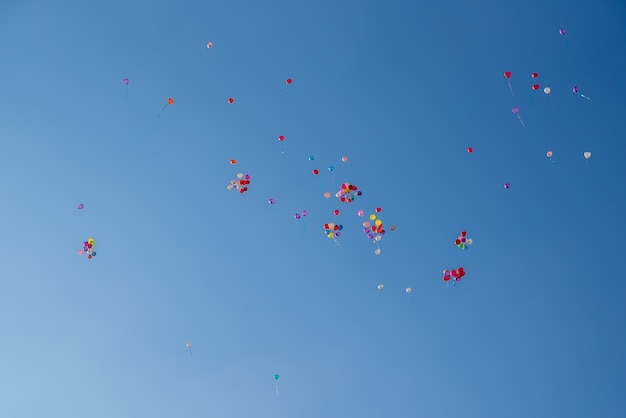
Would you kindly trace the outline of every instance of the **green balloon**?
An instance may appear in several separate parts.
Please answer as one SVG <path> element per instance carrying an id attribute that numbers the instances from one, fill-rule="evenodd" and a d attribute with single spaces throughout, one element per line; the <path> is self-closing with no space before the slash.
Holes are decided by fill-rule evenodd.
<path id="1" fill-rule="evenodd" d="M 274 379 L 277 380 L 279 379 L 279 374 L 274 374 Z"/>

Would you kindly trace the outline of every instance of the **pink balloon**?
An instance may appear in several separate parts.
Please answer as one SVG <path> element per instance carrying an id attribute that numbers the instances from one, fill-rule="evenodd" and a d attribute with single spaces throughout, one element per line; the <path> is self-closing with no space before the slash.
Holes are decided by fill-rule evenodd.
<path id="1" fill-rule="evenodd" d="M 122 80 L 123 84 L 128 85 L 129 83 L 129 79 L 127 78 L 125 78 Z"/>

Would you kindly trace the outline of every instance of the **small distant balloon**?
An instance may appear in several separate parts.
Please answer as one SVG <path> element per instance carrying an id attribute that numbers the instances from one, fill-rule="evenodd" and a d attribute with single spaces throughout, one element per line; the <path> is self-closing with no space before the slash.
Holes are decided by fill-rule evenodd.
<path id="1" fill-rule="evenodd" d="M 337 209 L 334 210 L 334 215 L 337 216 L 339 215 L 340 211 Z"/>
<path id="2" fill-rule="evenodd" d="M 84 203 L 83 205 L 82 203 L 78 205 L 78 209 L 82 210 L 83 208 L 84 210 Z"/>
<path id="3" fill-rule="evenodd" d="M 468 153 L 473 153 L 473 149 L 472 147 L 468 147 L 467 150 Z"/>
<path id="4" fill-rule="evenodd" d="M 522 120 L 520 115 L 519 114 L 519 108 L 516 106 L 515 105 L 512 109 L 512 113 L 514 113 L 517 117 L 522 126 L 525 127 L 525 126 Z"/>
<path id="5" fill-rule="evenodd" d="M 540 87 L 540 85 L 538 84 L 533 84 L 532 87 L 533 90 L 535 91 L 539 89 Z"/>
<path id="6" fill-rule="evenodd" d="M 186 343 L 186 348 L 190 349 L 192 346 L 192 344 L 190 343 Z"/>
<path id="7" fill-rule="evenodd" d="M 174 104 L 174 99 L 172 98 L 168 98 L 168 102 L 167 100 L 168 105 L 170 105 Z"/>
<path id="8" fill-rule="evenodd" d="M 587 152 L 589 151 L 585 152 L 584 151 L 584 155 L 583 153 L 585 159 L 589 159 L 591 156 L 592 155 L 591 152 Z"/>
<path id="9" fill-rule="evenodd" d="M 408 286 L 405 290 L 407 294 L 410 294 L 412 291 L 413 290 L 409 287 Z"/>
<path id="10" fill-rule="evenodd" d="M 275 202 L 276 201 L 272 198 L 269 198 L 268 202 L 270 203 L 268 204 L 274 204 Z"/>
<path id="11" fill-rule="evenodd" d="M 531 75 L 532 78 L 538 78 L 538 76 L 539 76 L 537 72 L 533 72 Z"/>
<path id="12" fill-rule="evenodd" d="M 287 85 L 291 85 L 292 84 L 292 80 L 293 79 L 290 78 L 286 79 L 286 83 Z"/>
<path id="13" fill-rule="evenodd" d="M 591 98 L 582 94 L 577 86 L 574 86 L 572 90 L 574 93 L 579 95 L 579 96 L 588 100 L 591 100 Z"/>
<path id="14" fill-rule="evenodd" d="M 280 376 L 278 375 L 280 374 L 274 374 L 274 380 L 278 380 Z"/>
<path id="15" fill-rule="evenodd" d="M 235 165 L 237 163 L 236 159 L 231 159 L 230 162 L 231 165 Z"/>
<path id="16" fill-rule="evenodd" d="M 375 255 L 380 255 L 381 251 L 381 250 L 382 249 L 378 248 L 374 251 Z"/>
<path id="17" fill-rule="evenodd" d="M 281 135 L 277 137 L 278 140 L 282 142 L 283 140 L 284 142 L 285 137 L 282 135 Z"/>
<path id="18" fill-rule="evenodd" d="M 229 105 L 230 104 L 233 104 L 234 102 L 234 100 L 231 96 L 228 100 Z"/>
<path id="19" fill-rule="evenodd" d="M 207 44 L 207 49 L 211 49 L 213 47 L 213 43 L 209 41 Z"/>
<path id="20" fill-rule="evenodd" d="M 565 28 L 560 28 L 559 30 L 559 34 L 563 36 L 567 35 L 566 34 L 566 32 Z"/>
<path id="21" fill-rule="evenodd" d="M 545 87 L 543 90 L 546 95 L 549 95 L 551 92 L 551 88 L 549 87 Z"/>
<path id="22" fill-rule="evenodd" d="M 547 157 L 550 158 L 553 156 L 553 152 L 552 151 L 548 151 L 546 154 Z"/>
<path id="23" fill-rule="evenodd" d="M 510 91 L 513 97 L 513 91 L 510 80 L 512 73 L 509 71 L 506 72 L 504 72 L 504 75 L 508 82 L 508 85 L 510 89 Z"/>
<path id="24" fill-rule="evenodd" d="M 310 155 L 309 157 L 309 161 L 313 161 L 315 159 L 314 155 Z"/>
<path id="25" fill-rule="evenodd" d="M 332 165 L 331 164 L 328 168 L 328 169 L 330 172 L 334 171 L 334 166 Z"/>
<path id="26" fill-rule="evenodd" d="M 395 231 L 396 230 L 396 226 L 394 225 L 393 224 L 390 228 L 391 231 Z"/>
<path id="27" fill-rule="evenodd" d="M 377 290 L 381 290 L 385 287 L 384 286 L 383 284 L 378 284 L 377 288 L 379 289 Z"/>
<path id="28" fill-rule="evenodd" d="M 510 185 L 509 183 L 505 183 L 504 186 L 505 189 L 510 189 Z"/>
<path id="29" fill-rule="evenodd" d="M 357 214 L 358 214 L 358 216 L 362 217 L 364 216 L 364 212 L 363 210 L 359 210 Z"/>
<path id="30" fill-rule="evenodd" d="M 331 197 L 331 193 L 329 192 L 325 192 L 324 195 L 325 198 L 329 199 Z"/>
<path id="31" fill-rule="evenodd" d="M 346 156 L 342 156 L 342 159 L 341 159 L 344 163 L 348 161 L 348 157 Z"/>
<path id="32" fill-rule="evenodd" d="M 168 98 L 167 102 L 164 106 L 160 111 L 157 116 L 158 117 L 160 117 L 161 113 L 166 109 L 168 105 L 170 105 L 174 104 L 174 99 L 172 98 Z"/>
<path id="33" fill-rule="evenodd" d="M 129 83 L 129 79 L 128 78 L 124 78 L 122 81 L 124 85 L 125 84 L 127 87 Z"/>
<path id="34" fill-rule="evenodd" d="M 315 169 L 312 171 L 314 175 L 318 175 L 319 174 L 319 170 L 317 169 Z"/>

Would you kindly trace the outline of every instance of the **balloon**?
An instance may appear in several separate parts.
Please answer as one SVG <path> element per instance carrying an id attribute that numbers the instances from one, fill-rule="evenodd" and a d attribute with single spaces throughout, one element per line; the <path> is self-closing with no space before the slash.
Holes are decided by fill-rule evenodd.
<path id="1" fill-rule="evenodd" d="M 410 287 L 407 287 L 405 290 L 407 294 L 410 294 L 412 290 Z"/>
<path id="2" fill-rule="evenodd" d="M 213 47 L 213 43 L 212 42 L 208 42 L 207 45 L 207 49 L 211 49 Z"/>
<path id="3" fill-rule="evenodd" d="M 473 149 L 472 147 L 468 147 L 467 150 L 468 153 L 473 153 Z"/>
<path id="4" fill-rule="evenodd" d="M 279 378 L 279 374 L 274 374 L 273 376 L 275 380 L 278 380 Z"/>
<path id="5" fill-rule="evenodd" d="M 515 105 L 512 109 L 512 113 L 514 113 L 517 117 L 523 127 L 525 127 L 525 126 L 522 120 L 520 115 L 519 114 L 519 108 L 516 106 Z"/>
<path id="6" fill-rule="evenodd" d="M 128 86 L 129 82 L 129 79 L 127 78 L 125 78 L 122 80 L 123 84 L 124 84 Z"/>
<path id="7" fill-rule="evenodd" d="M 316 158 L 312 155 L 310 155 L 309 158 L 310 161 L 312 161 Z"/>
<path id="8" fill-rule="evenodd" d="M 186 348 L 190 349 L 192 346 L 192 344 L 190 343 L 186 343 Z"/>
<path id="9" fill-rule="evenodd" d="M 505 183 L 504 186 L 505 189 L 509 189 L 510 188 L 510 184 L 509 183 Z"/>
<path id="10" fill-rule="evenodd" d="M 237 173 L 237 179 L 232 179 L 229 185 L 227 185 L 227 189 L 230 190 L 236 189 L 242 194 L 248 190 L 248 186 L 251 182 L 251 177 L 249 174 Z"/>
<path id="11" fill-rule="evenodd" d="M 337 209 L 334 210 L 334 215 L 337 216 L 339 215 L 340 211 Z"/>
<path id="12" fill-rule="evenodd" d="M 278 136 L 278 140 L 282 142 L 283 140 L 284 142 L 285 137 L 283 135 L 279 135 L 281 136 Z"/>
<path id="13" fill-rule="evenodd" d="M 314 169 L 313 172 L 314 175 L 318 175 L 319 174 L 319 170 L 318 169 Z"/>
<path id="14" fill-rule="evenodd" d="M 341 160 L 343 161 L 341 162 L 345 162 L 344 163 L 348 161 L 348 157 L 347 156 L 343 156 Z"/>
<path id="15" fill-rule="evenodd" d="M 231 165 L 234 165 L 238 162 L 234 159 L 231 159 L 230 162 Z"/>
<path id="16" fill-rule="evenodd" d="M 536 91 L 537 90 L 541 87 L 540 86 L 539 84 L 534 84 L 533 86 L 532 84 L 532 89 Z"/>
<path id="17" fill-rule="evenodd" d="M 538 73 L 535 72 L 531 74 L 531 77 L 534 78 L 538 78 Z"/>
<path id="18" fill-rule="evenodd" d="M 548 158 L 551 158 L 553 156 L 553 152 L 552 151 L 548 151 L 546 154 Z"/>
<path id="19" fill-rule="evenodd" d="M 370 220 L 374 220 L 376 219 L 376 215 L 375 214 L 371 214 L 369 218 Z"/>
<path id="20" fill-rule="evenodd" d="M 78 205 L 78 209 L 81 209 L 81 211 L 84 207 L 84 203 L 83 205 L 82 203 Z"/>
<path id="21" fill-rule="evenodd" d="M 233 104 L 234 102 L 234 100 L 231 96 L 228 100 L 229 105 L 230 104 Z"/>
<path id="22" fill-rule="evenodd" d="M 379 255 L 381 252 L 380 248 L 377 248 L 374 253 L 376 254 L 374 255 Z"/>
<path id="23" fill-rule="evenodd" d="M 274 204 L 275 202 L 276 201 L 272 198 L 271 197 L 268 201 L 270 204 Z"/>
<path id="24" fill-rule="evenodd" d="M 77 253 L 79 254 L 77 255 L 83 255 L 84 253 L 84 251 L 83 250 L 79 250 Z"/>
<path id="25" fill-rule="evenodd" d="M 359 210 L 358 212 L 358 216 L 363 217 L 364 213 L 364 212 L 363 210 Z"/>
<path id="26" fill-rule="evenodd" d="M 170 105 L 174 104 L 174 99 L 172 98 L 168 98 L 167 102 L 164 106 L 160 111 L 157 116 L 159 119 L 161 114 L 165 109 L 166 109 L 168 105 Z"/>
<path id="27" fill-rule="evenodd" d="M 174 99 L 170 98 L 168 98 L 168 104 L 170 105 L 174 104 Z"/>
<path id="28" fill-rule="evenodd" d="M 286 84 L 290 85 L 291 83 L 292 85 L 292 80 L 293 79 L 289 78 L 286 80 Z"/>
<path id="29" fill-rule="evenodd" d="M 380 213 L 382 209 L 379 207 L 378 206 L 375 210 L 376 212 Z"/>
<path id="30" fill-rule="evenodd" d="M 579 95 L 583 98 L 588 99 L 586 100 L 590 100 L 592 99 L 588 97 L 581 93 L 580 92 L 579 88 L 576 86 L 574 86 L 572 90 L 574 93 Z"/>
<path id="31" fill-rule="evenodd" d="M 377 288 L 379 289 L 377 290 L 381 290 L 385 287 L 384 286 L 383 284 L 378 284 Z"/>
<path id="32" fill-rule="evenodd" d="M 302 213 L 302 215 L 303 217 L 308 215 L 308 211 L 307 210 L 303 210 Z"/>
<path id="33" fill-rule="evenodd" d="M 566 32 L 565 28 L 560 28 L 559 30 L 559 34 L 561 35 L 565 35 L 566 33 Z"/>
<path id="34" fill-rule="evenodd" d="M 330 192 L 325 192 L 324 195 L 325 198 L 329 199 L 331 195 Z"/>
<path id="35" fill-rule="evenodd" d="M 585 152 L 584 151 L 584 155 L 583 153 L 585 159 L 589 159 L 591 156 L 591 152 L 587 152 L 589 151 Z"/>
<path id="36" fill-rule="evenodd" d="M 295 219 L 300 219 L 301 217 L 301 215 L 299 213 L 295 213 L 294 216 Z"/>
<path id="37" fill-rule="evenodd" d="M 546 95 L 550 94 L 551 92 L 551 88 L 549 87 L 545 87 L 543 90 Z"/>
<path id="38" fill-rule="evenodd" d="M 396 230 L 396 226 L 394 225 L 393 224 L 390 228 L 391 231 L 395 231 Z"/>
<path id="39" fill-rule="evenodd" d="M 512 74 L 510 71 L 506 71 L 508 72 L 504 72 L 504 75 L 507 80 L 510 91 L 513 97 L 513 90 L 511 85 L 510 78 Z"/>
<path id="40" fill-rule="evenodd" d="M 328 170 L 332 172 L 333 170 L 334 172 L 334 166 L 332 165 L 331 164 L 328 168 Z"/>

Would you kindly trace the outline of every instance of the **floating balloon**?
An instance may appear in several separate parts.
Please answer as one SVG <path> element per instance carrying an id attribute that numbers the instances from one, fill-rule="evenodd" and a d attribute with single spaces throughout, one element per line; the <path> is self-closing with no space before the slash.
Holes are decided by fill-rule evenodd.
<path id="1" fill-rule="evenodd" d="M 284 142 L 285 137 L 283 135 L 279 135 L 277 138 L 278 140 L 282 142 L 283 140 Z"/>
<path id="2" fill-rule="evenodd" d="M 207 44 L 207 49 L 211 49 L 213 47 L 213 43 L 209 41 Z"/>
<path id="3" fill-rule="evenodd" d="M 318 175 L 319 174 L 319 170 L 317 169 L 315 169 L 312 171 L 314 175 Z"/>
<path id="4" fill-rule="evenodd" d="M 394 225 L 393 224 L 390 228 L 391 231 L 395 231 L 396 230 L 396 226 Z"/>
<path id="5" fill-rule="evenodd" d="M 127 99 L 128 97 L 128 90 L 129 80 L 128 78 L 124 78 L 123 80 L 122 78 L 122 82 L 125 86 L 125 95 Z"/>
<path id="6" fill-rule="evenodd" d="M 329 199 L 331 197 L 331 193 L 329 192 L 325 192 L 324 195 L 325 198 Z"/>
<path id="7" fill-rule="evenodd" d="M 591 152 L 587 152 L 589 151 L 585 152 L 584 151 L 584 155 L 583 153 L 585 159 L 589 159 L 591 156 L 592 155 Z"/>
<path id="8" fill-rule="evenodd" d="M 174 104 L 174 99 L 172 98 L 168 98 L 167 102 L 164 106 L 159 112 L 157 117 L 160 117 L 161 113 L 170 105 Z"/>
<path id="9" fill-rule="evenodd" d="M 549 95 L 551 92 L 551 88 L 549 87 L 545 87 L 543 90 L 546 95 Z"/>
<path id="10" fill-rule="evenodd" d="M 274 374 L 273 377 L 275 381 L 275 390 L 277 397 L 279 393 L 279 391 L 278 386 L 279 374 Z"/>
<path id="11" fill-rule="evenodd" d="M 191 350 L 192 344 L 188 342 L 187 344 L 186 342 L 186 348 L 188 349 L 191 356 L 193 359 L 193 355 Z"/>
<path id="12" fill-rule="evenodd" d="M 473 153 L 473 149 L 472 147 L 468 147 L 467 150 L 468 153 Z"/>
<path id="13" fill-rule="evenodd" d="M 334 166 L 332 165 L 331 164 L 328 168 L 328 169 L 330 172 L 334 171 Z"/>
<path id="14" fill-rule="evenodd" d="M 591 98 L 582 94 L 577 86 L 574 86 L 572 90 L 574 93 L 579 95 L 579 96 L 588 100 L 591 100 Z"/>
<path id="15" fill-rule="evenodd" d="M 123 85 L 124 83 L 127 87 L 129 84 L 129 79 L 127 78 L 123 78 L 125 79 L 122 79 Z"/>
<path id="16" fill-rule="evenodd" d="M 514 113 L 517 117 L 523 127 L 525 127 L 525 126 L 522 120 L 520 115 L 519 114 L 519 108 L 516 106 L 512 108 L 512 113 Z"/>
<path id="17" fill-rule="evenodd" d="M 333 239 L 337 244 L 336 237 L 340 237 L 341 233 L 341 230 L 343 230 L 343 225 L 339 225 L 332 223 L 327 223 L 325 224 L 324 225 L 324 230 L 326 234 L 329 239 Z"/>
<path id="18" fill-rule="evenodd" d="M 378 243 L 383 237 L 386 231 L 384 229 L 383 225 L 383 221 L 377 217 L 373 212 L 369 217 L 369 221 L 363 222 L 363 231 L 366 236 L 376 245 L 378 253 L 380 252 L 380 247 Z"/>
<path id="19" fill-rule="evenodd" d="M 539 76 L 537 72 L 533 72 L 531 75 L 532 78 L 538 78 L 538 76 Z"/>
<path id="20" fill-rule="evenodd" d="M 409 287 L 408 286 L 405 290 L 406 293 L 409 294 L 412 292 L 412 289 Z"/>
<path id="21" fill-rule="evenodd" d="M 268 204 L 274 204 L 275 202 L 276 201 L 272 198 L 269 198 L 268 202 L 270 203 Z"/>
<path id="22" fill-rule="evenodd" d="M 452 278 L 454 282 L 457 282 L 461 280 L 461 278 L 465 276 L 465 272 L 463 267 L 458 267 L 460 268 L 449 270 L 443 270 L 443 281 L 446 282 L 450 281 Z"/>
<path id="23" fill-rule="evenodd" d="M 236 189 L 242 194 L 248 191 L 248 185 L 251 183 L 250 178 L 251 178 L 249 174 L 237 173 L 237 179 L 232 179 L 229 185 L 228 183 L 227 189 L 230 190 Z"/>
<path id="24" fill-rule="evenodd" d="M 314 155 L 310 155 L 309 157 L 309 161 L 313 161 L 315 159 Z"/>
<path id="25" fill-rule="evenodd" d="M 383 284 L 378 284 L 377 288 L 379 289 L 377 290 L 383 290 L 384 286 Z"/>
<path id="26" fill-rule="evenodd" d="M 233 104 L 234 102 L 234 100 L 231 96 L 228 100 L 229 105 L 230 104 Z"/>
<path id="27" fill-rule="evenodd" d="M 291 85 L 292 84 L 292 80 L 293 79 L 290 78 L 286 79 L 286 83 L 287 85 Z"/>
<path id="28" fill-rule="evenodd" d="M 357 212 L 358 216 L 363 217 L 364 213 L 364 211 L 362 210 L 360 210 Z"/>
<path id="29" fill-rule="evenodd" d="M 334 210 L 334 215 L 337 216 L 339 215 L 340 211 L 337 209 Z"/>
<path id="30" fill-rule="evenodd" d="M 509 71 L 505 72 L 504 71 L 504 75 L 508 82 L 508 85 L 510 89 L 511 94 L 513 95 L 513 91 L 510 80 L 512 73 Z"/>
<path id="31" fill-rule="evenodd" d="M 342 160 L 342 162 L 346 163 L 348 161 L 348 157 L 347 156 L 343 156 L 341 160 Z"/>
<path id="32" fill-rule="evenodd" d="M 546 154 L 547 157 L 550 158 L 553 156 L 553 152 L 552 151 L 548 151 Z"/>
<path id="33" fill-rule="evenodd" d="M 559 30 L 559 34 L 563 36 L 567 35 L 566 34 L 566 32 L 565 28 L 560 28 Z"/>
<path id="34" fill-rule="evenodd" d="M 510 189 L 510 185 L 509 183 L 505 183 L 504 186 L 505 189 Z"/>
<path id="35" fill-rule="evenodd" d="M 83 205 L 82 203 L 78 205 L 78 209 L 80 210 L 84 209 L 84 203 Z"/>
<path id="36" fill-rule="evenodd" d="M 231 159 L 230 162 L 231 165 L 234 165 L 238 162 L 234 159 Z"/>
<path id="37" fill-rule="evenodd" d="M 537 91 L 540 87 L 540 85 L 538 84 L 533 84 L 531 88 L 535 91 Z"/>

